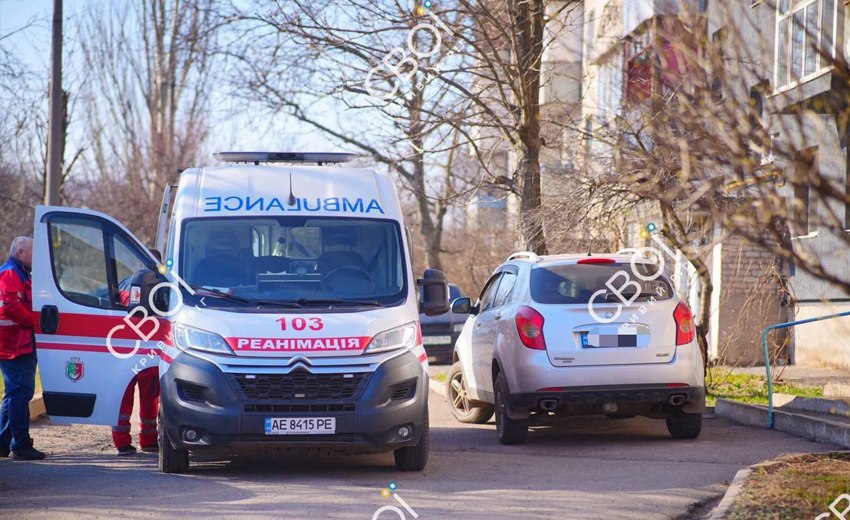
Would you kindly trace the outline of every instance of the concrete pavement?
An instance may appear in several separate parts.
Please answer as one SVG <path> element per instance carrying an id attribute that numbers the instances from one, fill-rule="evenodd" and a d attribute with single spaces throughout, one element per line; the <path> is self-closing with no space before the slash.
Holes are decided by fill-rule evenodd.
<path id="1" fill-rule="evenodd" d="M 131 459 L 113 456 L 108 427 L 36 425 L 33 432 L 37 446 L 51 454 L 47 461 L 35 463 L 0 460 L 0 518 L 61 518 L 94 517 L 163 518 L 184 517 L 297 518 L 370 518 L 382 506 L 394 505 L 405 511 L 394 498 L 383 498 L 379 491 L 391 481 L 399 483 L 397 493 L 422 519 L 597 518 L 662 519 L 683 515 L 690 505 L 719 495 L 740 468 L 783 453 L 830 450 L 835 446 L 809 442 L 783 433 L 737 425 L 722 419 L 706 419 L 702 437 L 693 441 L 672 441 L 663 423 L 639 418 L 622 420 L 576 419 L 563 426 L 534 429 L 526 446 L 503 446 L 497 443 L 493 425 L 464 426 L 453 420 L 443 399 L 431 393 L 432 452 L 428 467 L 421 473 L 401 473 L 394 468 L 391 455 L 360 457 L 330 456 L 300 460 L 265 460 L 235 464 L 226 462 L 193 464 L 189 475 L 164 475 L 157 472 L 155 455 L 142 454 Z M 378 517 L 384 520 L 399 518 L 393 511 L 386 511 Z"/>

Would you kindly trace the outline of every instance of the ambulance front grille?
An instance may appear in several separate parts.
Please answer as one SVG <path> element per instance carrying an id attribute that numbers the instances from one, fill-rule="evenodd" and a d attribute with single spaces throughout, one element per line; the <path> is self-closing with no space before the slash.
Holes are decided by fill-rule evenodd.
<path id="1" fill-rule="evenodd" d="M 359 398 L 368 383 L 370 373 L 354 373 L 314 374 L 304 370 L 297 370 L 288 374 L 230 374 L 231 382 L 242 398 L 249 400 L 270 400 L 355 399 Z"/>

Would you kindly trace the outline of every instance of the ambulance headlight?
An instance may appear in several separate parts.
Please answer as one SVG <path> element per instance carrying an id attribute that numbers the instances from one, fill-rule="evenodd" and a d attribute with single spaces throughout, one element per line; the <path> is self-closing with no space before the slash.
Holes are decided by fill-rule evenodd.
<path id="1" fill-rule="evenodd" d="M 416 345 L 417 331 L 416 323 L 411 323 L 379 333 L 371 341 L 363 353 L 374 353 L 388 351 L 405 348 L 412 348 Z"/>
<path id="2" fill-rule="evenodd" d="M 222 337 L 216 334 L 184 325 L 180 324 L 173 324 L 172 331 L 175 345 L 182 350 L 192 350 L 201 351 L 219 354 L 233 355 L 233 352 Z"/>

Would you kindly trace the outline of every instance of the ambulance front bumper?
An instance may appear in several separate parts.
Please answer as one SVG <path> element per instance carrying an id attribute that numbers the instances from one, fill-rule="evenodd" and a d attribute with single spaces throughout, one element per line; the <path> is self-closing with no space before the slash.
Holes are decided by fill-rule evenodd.
<path id="1" fill-rule="evenodd" d="M 161 380 L 162 427 L 174 446 L 195 451 L 234 451 L 253 448 L 321 447 L 380 452 L 417 444 L 427 421 L 428 378 L 417 356 L 409 351 L 383 362 L 372 372 L 335 371 L 326 367 L 312 371 L 304 367 L 289 371 L 283 368 L 280 373 L 225 373 L 214 363 L 185 353 L 176 357 Z M 334 419 L 334 433 L 273 435 L 266 431 L 267 420 L 288 418 Z"/>

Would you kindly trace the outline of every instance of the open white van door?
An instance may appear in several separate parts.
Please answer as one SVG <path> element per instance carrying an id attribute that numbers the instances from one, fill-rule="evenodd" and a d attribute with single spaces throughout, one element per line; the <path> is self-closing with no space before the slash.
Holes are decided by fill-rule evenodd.
<path id="1" fill-rule="evenodd" d="M 47 412 L 53 422 L 111 425 L 117 424 L 120 404 L 125 390 L 139 371 L 159 366 L 158 341 L 165 337 L 167 324 L 159 319 L 142 322 L 141 312 L 128 319 L 129 280 L 138 269 L 156 269 L 156 261 L 145 247 L 119 222 L 99 212 L 61 207 L 37 206 L 35 215 L 32 276 L 33 306 L 36 324 L 36 345 L 43 391 Z M 157 327 L 157 332 L 144 342 L 131 325 L 136 326 L 145 334 Z"/>

